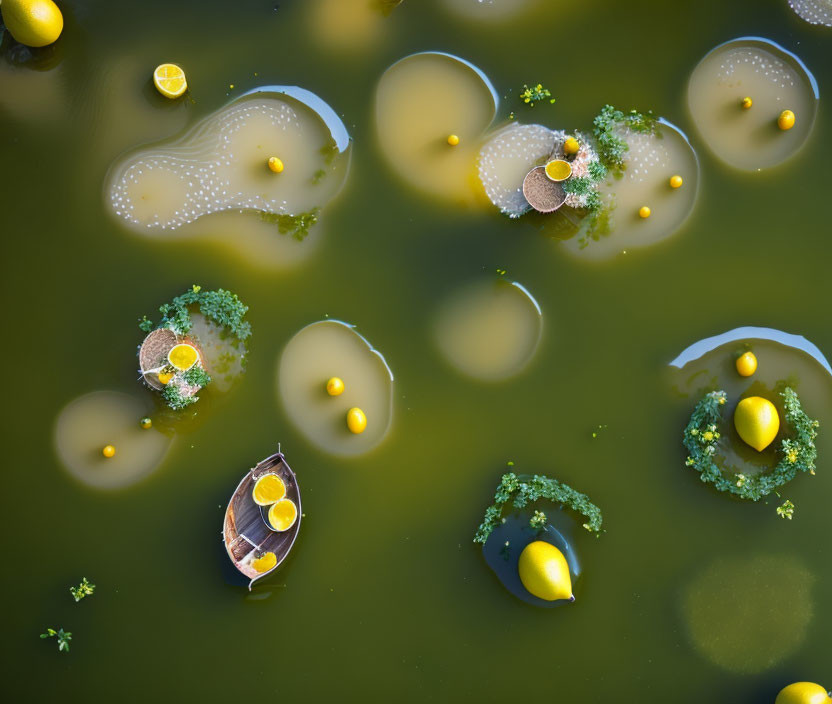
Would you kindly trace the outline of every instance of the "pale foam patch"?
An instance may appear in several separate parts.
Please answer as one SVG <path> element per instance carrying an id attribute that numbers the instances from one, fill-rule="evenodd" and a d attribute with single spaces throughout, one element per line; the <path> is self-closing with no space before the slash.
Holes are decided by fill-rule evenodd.
<path id="1" fill-rule="evenodd" d="M 832 0 L 789 0 L 789 5 L 801 18 L 810 23 L 832 27 Z"/>
<path id="2" fill-rule="evenodd" d="M 534 166 L 541 164 L 556 147 L 556 133 L 540 125 L 527 125 L 512 123 L 495 134 L 480 150 L 478 162 L 478 174 L 486 193 L 493 204 L 499 208 L 501 212 L 513 218 L 519 217 L 531 208 L 522 191 L 523 179 Z"/>
<path id="3" fill-rule="evenodd" d="M 734 167 L 745 170 L 757 170 L 774 166 L 794 155 L 804 144 L 811 133 L 817 108 L 817 89 L 814 79 L 799 59 L 772 42 L 755 38 L 744 38 L 731 41 L 717 47 L 704 57 L 691 74 L 688 89 L 688 101 L 693 120 L 704 141 L 717 157 Z M 777 118 L 783 110 L 791 110 L 796 116 L 794 127 L 786 131 L 778 129 Z M 739 105 L 744 97 L 751 97 L 752 108 L 744 109 Z"/>

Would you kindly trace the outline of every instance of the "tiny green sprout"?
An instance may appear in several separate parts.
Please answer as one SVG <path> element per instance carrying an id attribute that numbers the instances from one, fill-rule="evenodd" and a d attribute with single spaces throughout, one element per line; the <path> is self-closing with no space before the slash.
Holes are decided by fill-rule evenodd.
<path id="1" fill-rule="evenodd" d="M 73 597 L 76 603 L 78 602 L 87 596 L 93 595 L 95 590 L 96 585 L 89 582 L 85 576 L 77 587 L 70 587 L 69 590 Z"/>
<path id="2" fill-rule="evenodd" d="M 539 83 L 532 87 L 525 84 L 522 91 L 519 96 L 522 101 L 532 107 L 534 107 L 535 103 L 548 99 L 550 104 L 554 103 L 556 99 L 551 96 L 551 92 L 546 88 L 544 88 L 542 84 Z"/>
<path id="3" fill-rule="evenodd" d="M 500 276 L 505 276 L 506 272 L 506 269 L 501 268 L 497 268 L 496 271 L 497 275 Z"/>
<path id="4" fill-rule="evenodd" d="M 547 516 L 543 511 L 535 510 L 533 515 L 529 522 L 530 526 L 534 529 L 538 531 L 542 530 L 545 526 L 547 520 Z"/>
<path id="5" fill-rule="evenodd" d="M 788 520 L 792 520 L 794 513 L 795 507 L 794 503 L 787 499 L 782 505 L 776 508 L 776 512 L 779 517 L 784 518 Z"/>
<path id="6" fill-rule="evenodd" d="M 40 634 L 40 638 L 44 639 L 53 637 L 57 637 L 58 648 L 59 652 L 69 652 L 70 649 L 69 642 L 72 638 L 72 634 L 65 631 L 61 628 L 57 630 L 51 628 L 47 628 L 45 633 Z"/>

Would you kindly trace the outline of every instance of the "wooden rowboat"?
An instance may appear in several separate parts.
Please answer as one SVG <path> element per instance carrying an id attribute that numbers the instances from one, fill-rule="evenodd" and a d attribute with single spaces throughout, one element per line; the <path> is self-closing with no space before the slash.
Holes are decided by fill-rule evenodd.
<path id="1" fill-rule="evenodd" d="M 302 515 L 300 491 L 295 474 L 288 465 L 283 454 L 279 452 L 260 462 L 247 473 L 234 492 L 226 510 L 223 527 L 223 538 L 227 553 L 235 566 L 249 581 L 248 587 L 250 591 L 255 582 L 276 571 L 292 549 L 299 531 Z M 253 501 L 252 492 L 254 485 L 259 478 L 268 473 L 277 474 L 286 485 L 286 496 L 296 504 L 298 513 L 294 526 L 283 532 L 277 532 L 271 529 L 266 521 L 266 511 Z M 252 561 L 268 552 L 273 552 L 277 559 L 274 567 L 265 572 L 258 572 L 252 565 Z"/>

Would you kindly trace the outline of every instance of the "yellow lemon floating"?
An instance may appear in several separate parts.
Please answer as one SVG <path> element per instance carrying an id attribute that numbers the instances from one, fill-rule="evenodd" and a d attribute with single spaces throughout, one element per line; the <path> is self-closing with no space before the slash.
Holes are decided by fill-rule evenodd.
<path id="1" fill-rule="evenodd" d="M 447 143 L 451 146 L 455 146 L 459 145 L 460 141 L 460 140 L 459 136 L 455 134 L 452 134 L 447 137 Z"/>
<path id="2" fill-rule="evenodd" d="M 3 0 L 0 10 L 4 24 L 14 39 L 22 44 L 32 47 L 41 47 L 51 44 L 57 40 L 63 30 L 63 18 L 59 8 L 52 0 Z"/>
<path id="3" fill-rule="evenodd" d="M 174 377 L 174 373 L 170 371 L 162 371 L 157 374 L 158 379 L 161 384 L 165 385 Z"/>
<path id="4" fill-rule="evenodd" d="M 357 434 L 363 433 L 367 425 L 367 420 L 363 411 L 359 408 L 355 407 L 350 409 L 347 413 L 347 417 L 346 419 L 348 428 L 352 433 Z"/>
<path id="5" fill-rule="evenodd" d="M 670 186 L 675 189 L 680 188 L 683 184 L 683 180 L 681 176 L 677 175 L 673 175 L 668 182 Z"/>
<path id="6" fill-rule="evenodd" d="M 563 148 L 563 153 L 567 156 L 571 156 L 577 154 L 580 148 L 577 140 L 573 137 L 569 137 L 564 141 Z"/>
<path id="7" fill-rule="evenodd" d="M 643 219 L 650 217 L 651 213 L 651 209 L 647 206 L 643 206 L 639 209 L 638 213 L 639 217 Z"/>
<path id="8" fill-rule="evenodd" d="M 779 417 L 776 407 L 767 399 L 755 396 L 743 399 L 738 405 L 734 414 L 734 425 L 742 440 L 750 446 L 760 452 L 770 445 L 777 435 L 780 425 Z"/>
<path id="9" fill-rule="evenodd" d="M 751 97 L 744 97 L 741 101 L 740 105 L 744 109 L 749 109 L 752 107 L 753 103 Z"/>
<path id="10" fill-rule="evenodd" d="M 832 704 L 832 699 L 824 688 L 818 684 L 807 682 L 798 682 L 789 685 L 780 691 L 775 700 L 775 704 Z"/>
<path id="11" fill-rule="evenodd" d="M 106 458 L 111 458 L 115 456 L 116 450 L 114 446 L 108 443 L 102 450 L 102 455 Z"/>
<path id="12" fill-rule="evenodd" d="M 284 169 L 284 165 L 281 159 L 277 157 L 273 156 L 268 159 L 267 165 L 270 171 L 274 173 L 281 173 Z"/>
<path id="13" fill-rule="evenodd" d="M 546 164 L 545 169 L 546 176 L 551 180 L 557 182 L 563 181 L 569 178 L 572 173 L 572 167 L 570 163 L 564 160 L 553 160 Z"/>
<path id="14" fill-rule="evenodd" d="M 199 359 L 199 355 L 197 351 L 192 345 L 181 343 L 174 346 L 168 354 L 168 360 L 170 364 L 180 371 L 186 371 L 195 365 Z"/>
<path id="15" fill-rule="evenodd" d="M 150 429 L 152 426 L 152 419 L 149 417 L 143 417 L 140 421 L 140 427 L 143 429 Z"/>
<path id="16" fill-rule="evenodd" d="M 283 498 L 272 505 L 268 513 L 268 519 L 269 523 L 274 530 L 278 532 L 284 532 L 293 526 L 297 518 L 297 508 L 295 504 L 291 499 Z"/>
<path id="17" fill-rule="evenodd" d="M 519 577 L 523 585 L 532 595 L 547 601 L 553 601 L 561 599 L 574 600 L 568 564 L 562 552 L 556 546 L 544 541 L 534 541 L 525 547 L 520 556 L 518 564 Z"/>
<path id="18" fill-rule="evenodd" d="M 783 110 L 779 116 L 777 122 L 778 128 L 784 131 L 789 130 L 793 128 L 795 124 L 795 115 L 793 111 L 789 110 Z"/>
<path id="19" fill-rule="evenodd" d="M 338 396 L 342 394 L 345 390 L 345 386 L 343 380 L 338 377 L 332 377 L 327 381 L 326 386 L 326 390 L 329 396 Z"/>
<path id="20" fill-rule="evenodd" d="M 259 573 L 263 573 L 267 572 L 275 567 L 277 563 L 276 554 L 270 551 L 251 561 L 251 565 L 253 569 Z"/>
<path id="21" fill-rule="evenodd" d="M 737 371 L 741 376 L 746 377 L 752 376 L 755 372 L 758 364 L 756 356 L 752 352 L 748 351 L 738 357 L 735 364 Z"/>
<path id="22" fill-rule="evenodd" d="M 260 477 L 256 482 L 252 491 L 252 499 L 257 505 L 264 506 L 273 504 L 284 498 L 286 493 L 286 487 L 281 478 L 277 474 L 269 473 Z"/>
<path id="23" fill-rule="evenodd" d="M 169 99 L 174 99 L 179 97 L 184 94 L 187 89 L 187 82 L 183 69 L 177 65 L 169 63 L 164 63 L 156 67 L 153 74 L 154 84 L 160 94 Z"/>

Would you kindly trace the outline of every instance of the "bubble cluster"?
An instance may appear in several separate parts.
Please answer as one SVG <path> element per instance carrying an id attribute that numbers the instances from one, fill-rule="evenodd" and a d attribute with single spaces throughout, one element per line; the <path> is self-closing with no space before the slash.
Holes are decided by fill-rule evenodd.
<path id="1" fill-rule="evenodd" d="M 789 0 L 790 7 L 804 20 L 812 24 L 822 25 L 828 27 L 832 27 L 832 0 Z"/>
<path id="2" fill-rule="evenodd" d="M 478 174 L 488 197 L 501 212 L 513 218 L 521 216 L 531 208 L 522 191 L 523 180 L 530 170 L 544 160 L 554 151 L 556 144 L 556 135 L 552 130 L 537 124 L 527 125 L 512 123 L 495 134 L 481 149 L 478 161 Z"/>
<path id="3" fill-rule="evenodd" d="M 797 81 L 797 75 L 793 69 L 781 61 L 777 61 L 773 55 L 761 53 L 757 50 L 745 48 L 740 48 L 727 53 L 720 64 L 717 76 L 722 83 L 733 86 L 741 82 L 740 69 L 744 67 L 750 68 L 754 73 L 772 82 L 776 87 L 785 88 L 796 85 Z"/>

